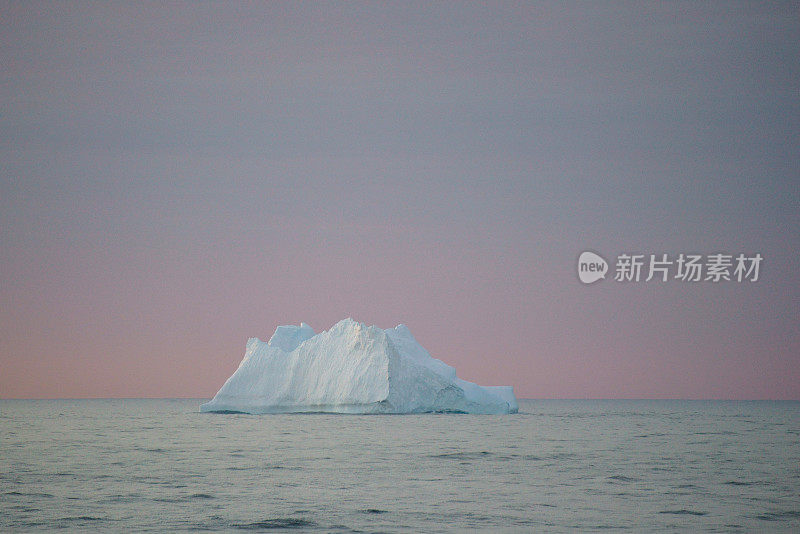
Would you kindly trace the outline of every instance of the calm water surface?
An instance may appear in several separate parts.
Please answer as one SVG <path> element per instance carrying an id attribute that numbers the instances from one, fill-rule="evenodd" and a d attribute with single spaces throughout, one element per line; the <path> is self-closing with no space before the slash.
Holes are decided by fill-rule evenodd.
<path id="1" fill-rule="evenodd" d="M 644 531 L 800 532 L 800 402 L 628 401 L 521 401 L 519 414 L 502 416 L 435 414 L 403 416 L 202 414 L 196 411 L 201 400 L 0 400 L 0 531 L 90 530 L 95 531 L 225 531 L 432 532 L 462 530 L 517 531 L 631 530 Z"/>

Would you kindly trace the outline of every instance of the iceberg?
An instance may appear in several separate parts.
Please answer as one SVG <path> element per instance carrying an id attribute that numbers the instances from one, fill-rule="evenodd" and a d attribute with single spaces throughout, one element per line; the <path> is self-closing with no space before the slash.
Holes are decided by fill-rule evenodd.
<path id="1" fill-rule="evenodd" d="M 235 372 L 230 376 L 211 401 L 200 405 L 201 412 L 282 413 L 321 412 L 367 414 L 391 414 L 437 412 L 499 414 L 518 412 L 518 405 L 511 386 L 480 386 L 457 377 L 455 369 L 430 355 L 416 340 L 407 327 L 402 324 L 385 330 L 348 319 L 339 322 L 328 330 L 318 334 L 307 324 L 279 326 L 267 343 L 255 337 L 248 340 L 244 357 Z"/>

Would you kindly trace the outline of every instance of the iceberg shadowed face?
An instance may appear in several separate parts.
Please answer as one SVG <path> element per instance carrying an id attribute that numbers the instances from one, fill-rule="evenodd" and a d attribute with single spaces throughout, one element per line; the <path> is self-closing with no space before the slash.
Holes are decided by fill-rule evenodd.
<path id="1" fill-rule="evenodd" d="M 454 368 L 431 356 L 414 338 L 404 324 L 385 330 L 348 319 L 339 322 L 327 331 L 316 335 L 308 324 L 279 326 L 267 344 L 256 338 L 249 339 L 244 358 L 237 369 L 210 402 L 201 405 L 200 410 L 206 412 L 281 413 L 311 412 L 360 413 L 410 413 L 443 412 L 498 414 L 518 412 L 518 405 L 511 386 L 484 387 L 458 378 Z"/>

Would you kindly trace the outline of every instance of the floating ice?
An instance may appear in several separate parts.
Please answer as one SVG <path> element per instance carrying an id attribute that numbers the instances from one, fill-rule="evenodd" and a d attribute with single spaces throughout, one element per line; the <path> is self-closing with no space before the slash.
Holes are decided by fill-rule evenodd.
<path id="1" fill-rule="evenodd" d="M 333 326 L 330 330 L 317 334 L 306 324 L 279 327 L 267 344 L 256 338 L 249 339 L 244 357 L 237 370 L 225 383 L 212 400 L 200 406 L 200 410 L 206 412 L 283 413 L 302 412 L 381 413 L 455 412 L 496 414 L 517 412 L 518 406 L 511 386 L 483 387 L 456 377 L 455 369 L 430 355 L 415 339 L 405 325 L 385 330 L 346 319 Z"/>

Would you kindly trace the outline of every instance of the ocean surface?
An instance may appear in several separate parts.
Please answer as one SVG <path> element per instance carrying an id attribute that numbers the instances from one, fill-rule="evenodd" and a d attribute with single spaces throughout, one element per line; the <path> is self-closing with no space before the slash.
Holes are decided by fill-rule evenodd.
<path id="1" fill-rule="evenodd" d="M 722 532 L 800 532 L 800 402 L 643 401 L 521 401 L 519 414 L 499 416 L 445 414 L 368 416 L 319 414 L 289 415 L 199 414 L 199 400 L 0 400 L 0 532 L 65 530 L 114 532 L 215 531 L 440 532 L 467 530 L 568 532 L 600 530 Z"/>

